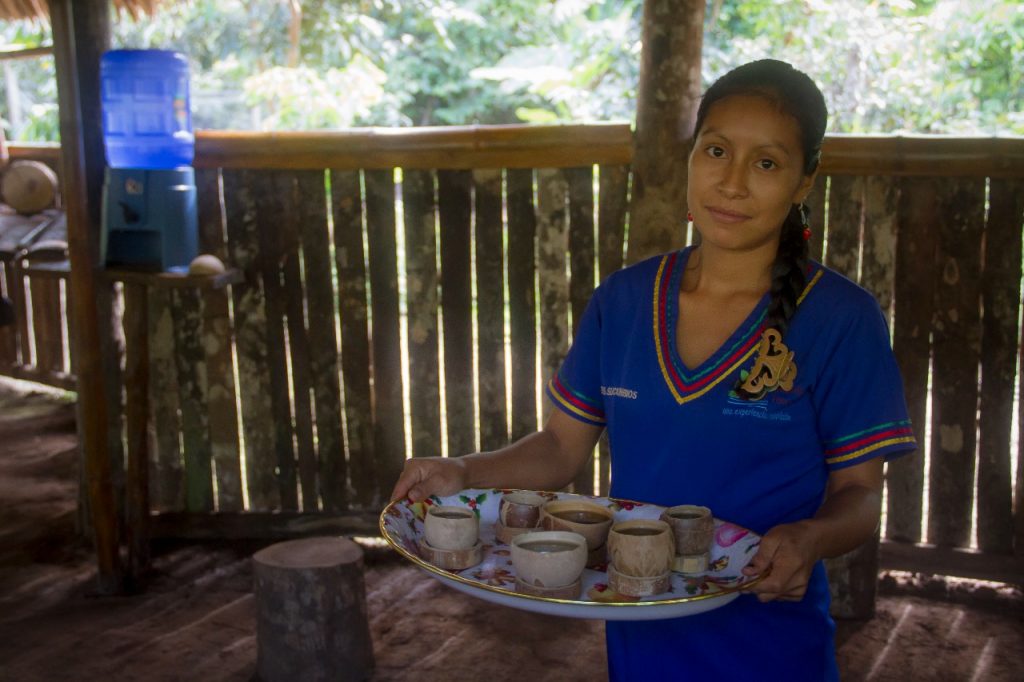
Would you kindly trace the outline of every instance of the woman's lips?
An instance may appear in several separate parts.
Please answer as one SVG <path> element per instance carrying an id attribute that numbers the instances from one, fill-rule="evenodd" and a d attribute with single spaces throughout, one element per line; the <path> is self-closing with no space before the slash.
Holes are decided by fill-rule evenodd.
<path id="1" fill-rule="evenodd" d="M 718 222 L 727 223 L 737 223 L 749 219 L 750 216 L 740 213 L 717 207 L 707 207 L 706 210 L 711 214 L 712 218 Z"/>

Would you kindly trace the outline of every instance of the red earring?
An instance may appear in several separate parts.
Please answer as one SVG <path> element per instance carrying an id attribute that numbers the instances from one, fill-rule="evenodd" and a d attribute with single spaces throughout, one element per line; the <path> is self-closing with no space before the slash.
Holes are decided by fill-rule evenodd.
<path id="1" fill-rule="evenodd" d="M 810 215 L 809 208 L 801 202 L 798 207 L 798 211 L 803 228 L 802 233 L 802 237 L 804 241 L 809 241 L 812 235 L 812 231 L 810 225 Z"/>
<path id="2" fill-rule="evenodd" d="M 693 216 L 692 212 L 688 212 L 687 215 L 687 221 L 689 222 L 693 222 Z"/>

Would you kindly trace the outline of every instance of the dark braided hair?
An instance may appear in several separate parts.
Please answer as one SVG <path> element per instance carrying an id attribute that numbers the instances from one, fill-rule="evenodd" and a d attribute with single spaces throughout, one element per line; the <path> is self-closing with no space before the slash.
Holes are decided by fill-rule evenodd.
<path id="1" fill-rule="evenodd" d="M 694 135 L 698 134 L 711 107 L 720 100 L 733 95 L 757 95 L 765 97 L 795 119 L 798 124 L 804 161 L 804 175 L 811 175 L 818 167 L 827 120 L 827 108 L 820 90 L 808 76 L 785 62 L 766 59 L 745 64 L 727 73 L 712 84 L 702 98 L 697 114 Z M 793 205 L 784 221 L 777 253 L 771 269 L 770 299 L 766 314 L 766 328 L 774 327 L 784 336 L 806 282 L 806 273 L 808 262 L 808 243 L 803 237 L 804 222 L 800 206 Z"/>

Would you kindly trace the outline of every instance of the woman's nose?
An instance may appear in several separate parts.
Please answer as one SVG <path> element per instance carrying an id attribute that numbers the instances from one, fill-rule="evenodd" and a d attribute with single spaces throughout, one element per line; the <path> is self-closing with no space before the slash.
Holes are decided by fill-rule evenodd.
<path id="1" fill-rule="evenodd" d="M 719 191 L 726 197 L 733 198 L 745 195 L 747 191 L 747 178 L 746 169 L 743 164 L 729 163 L 725 168 L 718 184 Z"/>

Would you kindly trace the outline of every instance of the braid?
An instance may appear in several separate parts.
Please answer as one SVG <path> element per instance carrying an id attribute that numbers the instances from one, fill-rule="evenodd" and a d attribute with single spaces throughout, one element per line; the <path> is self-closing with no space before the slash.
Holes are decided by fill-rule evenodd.
<path id="1" fill-rule="evenodd" d="M 776 328 L 784 338 L 791 319 L 796 310 L 798 300 L 806 284 L 806 271 L 809 253 L 808 244 L 803 235 L 804 226 L 799 207 L 794 205 L 787 216 L 782 229 L 777 254 L 771 270 L 770 300 L 767 307 L 765 324 L 767 328 Z"/>

